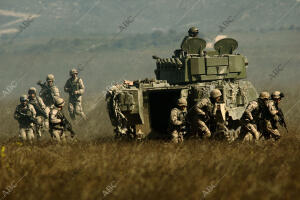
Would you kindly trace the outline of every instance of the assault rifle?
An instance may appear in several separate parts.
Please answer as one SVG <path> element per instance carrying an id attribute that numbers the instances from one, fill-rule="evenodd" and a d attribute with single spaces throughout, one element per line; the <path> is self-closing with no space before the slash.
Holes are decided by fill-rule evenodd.
<path id="1" fill-rule="evenodd" d="M 17 110 L 16 113 L 20 115 L 22 117 L 20 118 L 26 121 L 26 122 L 33 123 L 37 125 L 39 125 L 36 119 L 29 115 L 21 112 Z"/>
<path id="2" fill-rule="evenodd" d="M 179 125 L 179 129 L 183 134 L 184 136 L 187 132 L 188 127 L 189 125 L 189 121 L 187 119 L 187 112 L 183 112 L 180 120 L 183 122 L 181 123 L 183 124 Z"/>
<path id="3" fill-rule="evenodd" d="M 285 120 L 284 115 L 281 109 L 279 107 L 278 112 L 277 114 L 279 118 L 279 121 L 278 121 L 280 125 L 284 127 L 286 130 L 288 134 L 288 130 Z"/>
<path id="4" fill-rule="evenodd" d="M 40 114 L 45 118 L 47 119 L 48 117 L 47 112 L 46 114 L 45 110 L 42 109 L 39 103 L 39 101 L 37 98 L 37 103 L 33 103 L 30 101 L 29 100 L 29 104 L 33 105 L 37 113 L 37 116 Z"/>
<path id="5" fill-rule="evenodd" d="M 72 127 L 72 125 L 68 119 L 60 112 L 59 113 L 58 118 L 61 119 L 61 123 L 65 130 L 69 131 L 71 134 L 72 139 L 75 135 L 75 132 Z"/>
<path id="6" fill-rule="evenodd" d="M 42 89 L 48 89 L 49 90 L 50 89 L 47 85 L 46 83 L 42 83 L 42 82 L 40 79 L 37 83 L 37 85 L 41 86 Z"/>
<path id="7" fill-rule="evenodd" d="M 37 85 L 38 85 L 43 89 L 41 90 L 45 90 L 49 92 L 53 101 L 54 102 L 55 102 L 53 93 L 51 89 L 46 83 L 42 83 L 42 82 L 40 79 L 37 83 Z M 40 96 L 44 96 L 44 94 L 42 93 L 40 93 Z"/>

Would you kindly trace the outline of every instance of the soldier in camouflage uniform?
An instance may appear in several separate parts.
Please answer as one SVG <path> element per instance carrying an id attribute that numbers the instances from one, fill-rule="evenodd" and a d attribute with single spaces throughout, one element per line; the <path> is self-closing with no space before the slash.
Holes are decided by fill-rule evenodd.
<path id="1" fill-rule="evenodd" d="M 55 86 L 54 81 L 55 81 L 54 76 L 53 74 L 48 74 L 46 78 L 46 82 L 44 83 L 41 82 L 43 81 L 39 81 L 38 84 L 39 85 L 41 86 L 41 90 L 39 94 L 43 101 L 46 106 L 46 108 L 45 110 L 47 114 L 48 117 L 50 112 L 50 111 L 54 106 L 54 98 L 60 96 L 59 89 Z M 47 119 L 45 122 L 45 126 L 48 128 L 49 127 L 49 123 Z"/>
<path id="2" fill-rule="evenodd" d="M 285 122 L 284 115 L 280 107 L 279 106 L 280 103 L 282 98 L 284 97 L 284 94 L 282 92 L 278 91 L 274 91 L 271 96 L 271 98 L 274 102 L 274 107 L 275 105 L 276 110 L 278 110 L 277 114 L 278 118 L 278 121 L 273 120 L 272 122 L 273 126 L 277 128 L 278 130 L 279 125 L 283 126 L 287 131 L 287 126 Z M 277 119 L 277 117 L 274 118 Z"/>
<path id="3" fill-rule="evenodd" d="M 48 115 L 46 111 L 46 107 L 41 97 L 37 96 L 37 92 L 36 88 L 32 87 L 28 90 L 28 96 L 29 104 L 33 105 L 36 111 L 36 121 L 37 119 L 36 129 L 35 127 L 37 137 L 39 138 L 41 137 L 42 129 L 44 126 L 45 125 L 49 126 L 48 125 L 49 122 L 48 121 Z M 48 128 L 50 127 L 46 127 Z M 46 123 L 45 122 L 48 122 Z"/>
<path id="4" fill-rule="evenodd" d="M 18 121 L 19 125 L 19 137 L 20 137 L 22 141 L 29 141 L 31 144 L 34 138 L 34 129 L 33 131 L 35 121 L 36 113 L 35 109 L 34 108 L 31 104 L 28 104 L 28 98 L 26 95 L 22 95 L 20 98 L 20 104 L 16 108 L 14 115 L 14 118 Z"/>
<path id="5" fill-rule="evenodd" d="M 271 122 L 276 121 L 278 121 L 278 110 L 276 109 L 274 101 L 270 99 L 270 94 L 267 92 L 263 92 L 265 93 L 264 103 L 262 106 L 261 111 L 261 116 L 259 120 L 259 126 L 258 126 L 260 131 L 266 140 L 271 138 L 275 140 L 281 139 L 280 138 L 280 134 L 277 127 Z"/>
<path id="6" fill-rule="evenodd" d="M 185 98 L 180 98 L 177 103 L 178 107 L 174 108 L 171 110 L 170 119 L 169 131 L 170 131 L 172 139 L 172 142 L 176 143 L 183 142 L 183 137 L 186 131 L 186 122 L 187 106 L 187 102 Z"/>
<path id="7" fill-rule="evenodd" d="M 65 103 L 63 99 L 59 97 L 55 97 L 55 107 L 52 108 L 50 112 L 49 117 L 50 133 L 53 139 L 59 143 L 64 142 L 65 144 L 66 140 L 66 137 L 64 132 L 64 128 L 63 119 L 65 118 L 63 113 L 62 111 Z"/>
<path id="8" fill-rule="evenodd" d="M 188 36 L 185 36 L 185 37 L 182 42 L 181 45 L 181 49 L 182 47 L 182 46 L 187 39 L 192 38 L 198 37 L 198 33 L 199 33 L 198 29 L 195 27 L 191 27 L 188 31 Z"/>
<path id="9" fill-rule="evenodd" d="M 79 115 L 84 119 L 86 120 L 87 118 L 83 111 L 82 106 L 82 96 L 85 90 L 85 88 L 82 79 L 78 77 L 78 72 L 76 69 L 72 69 L 70 72 L 70 74 L 71 78 L 67 80 L 67 81 L 64 87 L 64 91 L 69 93 L 69 105 L 68 107 L 70 116 L 74 121 L 75 119 L 75 115 Z"/>
<path id="10" fill-rule="evenodd" d="M 242 124 L 240 133 L 238 139 L 247 142 L 253 141 L 253 139 L 257 141 L 261 138 L 261 134 L 258 130 L 258 123 L 260 119 L 261 115 L 261 110 L 269 99 L 269 95 L 268 92 L 261 92 L 258 99 L 254 101 L 249 102 L 242 116 L 241 121 Z"/>
<path id="11" fill-rule="evenodd" d="M 279 91 L 275 91 L 271 94 L 271 98 L 274 102 L 276 108 L 277 110 L 281 109 L 279 108 L 279 104 L 281 101 L 281 100 L 284 96 L 284 94 Z"/>
<path id="12" fill-rule="evenodd" d="M 216 115 L 217 105 L 220 102 L 222 94 L 220 90 L 216 89 L 213 89 L 210 94 L 210 98 L 205 98 L 200 100 L 195 106 L 195 114 L 193 122 L 193 131 L 195 135 L 202 137 L 207 138 L 211 137 L 211 131 L 208 127 L 208 125 L 212 125 L 218 123 L 213 119 L 216 119 Z"/>

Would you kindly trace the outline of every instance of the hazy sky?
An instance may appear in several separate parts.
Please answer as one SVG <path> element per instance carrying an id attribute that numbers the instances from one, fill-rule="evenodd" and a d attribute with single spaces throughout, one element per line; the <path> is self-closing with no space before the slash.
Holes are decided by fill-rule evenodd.
<path id="1" fill-rule="evenodd" d="M 220 27 L 229 18 L 233 19 L 231 24 L 224 30 L 227 32 L 234 30 L 267 29 L 273 28 L 277 29 L 282 26 L 299 25 L 299 4 L 300 0 L 233 0 L 155 0 L 151 1 L 141 0 L 21 0 L 1 0 L 0 5 L 0 34 L 11 37 L 19 31 L 23 21 L 33 20 L 22 33 L 21 37 L 40 36 L 57 36 L 64 37 L 82 35 L 99 34 L 114 34 L 120 31 L 120 26 L 123 26 L 125 21 L 130 18 L 132 22 L 129 24 L 125 34 L 130 33 L 145 33 L 157 30 L 167 31 L 170 29 L 181 31 L 191 26 L 198 26 L 202 32 L 216 32 L 220 31 Z"/>

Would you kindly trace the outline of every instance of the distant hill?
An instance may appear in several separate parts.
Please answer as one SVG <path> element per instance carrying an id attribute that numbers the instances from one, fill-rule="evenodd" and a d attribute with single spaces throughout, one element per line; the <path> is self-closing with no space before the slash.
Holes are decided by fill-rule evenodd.
<path id="1" fill-rule="evenodd" d="M 185 32 L 189 26 L 197 26 L 205 34 L 209 32 L 214 32 L 218 33 L 222 30 L 226 33 L 239 30 L 246 31 L 257 31 L 285 29 L 291 27 L 299 27 L 299 4 L 300 0 L 267 0 L 263 1 L 257 0 L 246 1 L 226 0 L 157 0 L 151 1 L 139 0 L 47 0 L 1 0 L 0 7 L 0 33 L 3 41 L 11 38 L 14 34 L 8 34 L 3 30 L 12 29 L 19 29 L 21 22 L 15 23 L 8 25 L 6 24 L 19 19 L 26 19 L 24 15 L 39 15 L 17 38 L 30 37 L 79 37 L 84 36 L 116 34 L 122 29 L 123 34 L 152 33 L 157 30 L 165 32 L 172 30 L 179 32 Z M 14 13 L 7 17 L 7 11 Z"/>

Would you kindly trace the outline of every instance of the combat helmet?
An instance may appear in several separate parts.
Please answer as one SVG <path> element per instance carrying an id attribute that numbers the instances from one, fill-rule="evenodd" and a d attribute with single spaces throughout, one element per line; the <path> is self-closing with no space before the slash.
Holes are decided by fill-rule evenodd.
<path id="1" fill-rule="evenodd" d="M 46 81 L 50 81 L 48 80 L 54 81 L 54 75 L 52 74 L 48 74 L 46 78 Z"/>
<path id="2" fill-rule="evenodd" d="M 187 106 L 187 102 L 185 98 L 180 98 L 179 100 L 178 98 L 177 105 L 180 106 Z"/>
<path id="3" fill-rule="evenodd" d="M 72 69 L 71 69 L 69 73 L 71 77 L 73 74 L 78 74 L 78 70 L 74 68 Z"/>
<path id="4" fill-rule="evenodd" d="M 28 94 L 36 94 L 37 91 L 35 87 L 30 87 L 28 91 Z"/>
<path id="5" fill-rule="evenodd" d="M 282 95 L 280 91 L 274 91 L 271 95 L 272 99 L 279 99 L 283 97 L 285 95 Z"/>
<path id="6" fill-rule="evenodd" d="M 197 35 L 199 32 L 199 30 L 195 27 L 191 27 L 188 31 L 189 34 Z"/>
<path id="7" fill-rule="evenodd" d="M 27 101 L 28 101 L 28 99 L 27 95 L 21 95 L 20 97 L 20 101 L 21 103 Z"/>
<path id="8" fill-rule="evenodd" d="M 222 95 L 221 91 L 218 89 L 213 89 L 210 93 L 210 97 L 216 99 L 217 97 L 221 97 Z"/>
<path id="9" fill-rule="evenodd" d="M 63 98 L 58 97 L 54 97 L 55 103 L 54 103 L 56 107 L 63 107 L 65 102 Z"/>
<path id="10" fill-rule="evenodd" d="M 259 98 L 262 99 L 269 99 L 270 97 L 270 96 L 269 92 L 265 91 L 264 91 L 260 93 Z"/>

